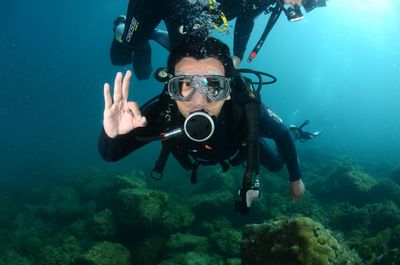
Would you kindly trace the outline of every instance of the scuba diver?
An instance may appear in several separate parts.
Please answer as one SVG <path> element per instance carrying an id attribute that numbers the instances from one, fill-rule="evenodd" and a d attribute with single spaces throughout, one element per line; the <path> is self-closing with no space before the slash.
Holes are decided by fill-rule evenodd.
<path id="1" fill-rule="evenodd" d="M 209 36 L 213 29 L 222 32 L 228 30 L 228 21 L 236 18 L 234 32 L 233 55 L 234 64 L 237 69 L 243 59 L 247 44 L 254 26 L 254 19 L 262 13 L 271 13 L 268 23 L 260 39 L 248 57 L 249 63 L 255 57 L 278 18 L 281 12 L 285 13 L 289 21 L 297 21 L 303 17 L 300 8 L 301 2 L 307 13 L 318 6 L 325 6 L 325 0 L 302 0 L 219 0 L 206 0 L 200 1 L 178 0 L 165 1 L 153 0 L 130 0 L 126 16 L 121 15 L 114 22 L 114 36 L 110 50 L 111 64 L 123 66 L 132 63 L 134 72 L 138 79 L 148 79 L 152 72 L 150 39 L 154 40 L 170 51 L 183 39 L 190 35 L 200 36 L 204 37 Z M 157 26 L 161 21 L 165 22 L 167 31 L 157 30 Z M 293 7 L 285 8 L 285 4 L 293 5 Z"/>
<path id="2" fill-rule="evenodd" d="M 209 36 L 209 31 L 210 21 L 213 21 L 213 16 L 210 9 L 214 0 L 208 1 L 199 1 L 177 0 L 166 1 L 154 0 L 130 0 L 128 6 L 127 15 L 118 17 L 114 22 L 114 36 L 110 51 L 111 62 L 115 65 L 126 65 L 132 63 L 134 72 L 138 79 L 148 79 L 152 73 L 151 58 L 151 48 L 149 42 L 150 39 L 154 39 L 164 47 L 169 50 L 173 47 L 188 35 L 205 36 Z M 162 20 L 165 23 L 168 33 L 156 29 L 156 27 Z"/>
<path id="3" fill-rule="evenodd" d="M 116 75 L 112 96 L 109 83 L 104 85 L 105 106 L 102 131 L 98 141 L 99 152 L 105 161 L 117 161 L 154 140 L 161 140 L 162 149 L 152 171 L 152 177 L 161 178 L 169 155 L 172 154 L 184 169 L 191 170 L 191 183 L 197 183 L 197 170 L 200 165 L 220 165 L 224 173 L 232 166 L 245 165 L 246 170 L 243 177 L 242 184 L 235 202 L 235 208 L 243 214 L 248 213 L 252 201 L 260 196 L 259 164 L 272 171 L 279 171 L 285 163 L 289 173 L 289 190 L 293 201 L 298 201 L 303 195 L 305 190 L 299 167 L 296 148 L 291 133 L 278 116 L 261 102 L 258 94 L 263 83 L 272 83 L 276 81 L 260 82 L 257 90 L 253 86 L 253 82 L 234 68 L 228 46 L 214 38 L 189 36 L 172 50 L 169 56 L 166 70 L 159 73 L 158 77 L 163 79 L 165 85 L 162 93 L 145 104 L 140 109 L 136 102 L 128 101 L 129 87 L 132 74 L 128 69 L 124 77 L 121 72 Z M 277 150 L 269 146 L 264 138 L 272 138 L 276 145 Z"/>
<path id="4" fill-rule="evenodd" d="M 320 135 L 322 131 L 308 132 L 303 130 L 304 127 L 310 123 L 310 121 L 309 120 L 305 120 L 300 126 L 291 125 L 290 124 L 289 129 L 295 139 L 301 141 L 299 142 L 304 142 L 313 138 Z"/>

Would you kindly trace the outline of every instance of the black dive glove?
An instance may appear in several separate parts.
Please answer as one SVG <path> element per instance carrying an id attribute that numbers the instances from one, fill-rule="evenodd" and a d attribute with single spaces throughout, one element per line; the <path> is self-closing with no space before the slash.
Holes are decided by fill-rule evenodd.
<path id="1" fill-rule="evenodd" d="M 243 185 L 242 189 L 238 190 L 238 195 L 235 199 L 235 203 L 234 207 L 235 211 L 239 211 L 242 215 L 248 214 L 252 203 L 254 199 L 256 199 L 260 197 L 259 182 L 259 177 L 257 174 L 254 179 L 254 181 L 253 185 Z"/>

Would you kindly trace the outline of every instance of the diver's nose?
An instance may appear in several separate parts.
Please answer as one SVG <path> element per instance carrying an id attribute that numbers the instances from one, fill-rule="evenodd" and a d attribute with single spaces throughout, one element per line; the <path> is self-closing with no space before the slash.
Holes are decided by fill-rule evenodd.
<path id="1" fill-rule="evenodd" d="M 191 99 L 191 103 L 196 106 L 205 106 L 207 103 L 207 99 L 205 95 L 197 91 L 196 90 Z"/>

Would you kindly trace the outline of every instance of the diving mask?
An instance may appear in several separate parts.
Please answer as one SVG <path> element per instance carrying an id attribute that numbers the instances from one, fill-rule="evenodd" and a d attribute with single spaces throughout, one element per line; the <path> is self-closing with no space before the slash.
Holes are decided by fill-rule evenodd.
<path id="1" fill-rule="evenodd" d="M 168 92 L 171 97 L 175 100 L 182 101 L 189 101 L 190 99 L 196 91 L 206 96 L 209 100 L 214 102 L 219 101 L 225 99 L 229 95 L 231 91 L 230 84 L 230 79 L 223 76 L 217 75 L 180 75 L 170 79 L 168 82 Z"/>

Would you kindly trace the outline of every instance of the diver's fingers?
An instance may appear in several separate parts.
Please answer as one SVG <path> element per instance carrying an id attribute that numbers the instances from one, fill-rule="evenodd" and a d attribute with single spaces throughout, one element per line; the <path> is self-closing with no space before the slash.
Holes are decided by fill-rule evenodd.
<path id="1" fill-rule="evenodd" d="M 107 83 L 105 83 L 104 86 L 104 94 L 105 108 L 106 110 L 111 108 L 112 104 L 112 98 L 110 92 L 110 85 Z"/>
<path id="2" fill-rule="evenodd" d="M 122 94 L 121 90 L 122 82 L 122 73 L 120 72 L 119 71 L 116 75 L 114 83 L 114 103 L 118 103 L 121 99 L 122 101 Z"/>
<path id="3" fill-rule="evenodd" d="M 128 99 L 129 90 L 131 75 L 132 77 L 132 72 L 129 70 L 128 69 L 123 79 L 122 86 L 122 96 L 124 101 L 127 101 Z"/>
<path id="4" fill-rule="evenodd" d="M 126 108 L 127 108 L 126 110 L 131 112 L 134 117 L 136 118 L 140 118 L 142 116 L 138 105 L 136 102 L 131 101 L 127 103 Z"/>
<path id="5" fill-rule="evenodd" d="M 289 192 L 293 202 L 298 202 L 303 196 L 305 191 L 305 187 L 304 184 L 301 179 L 289 183 Z"/>
<path id="6" fill-rule="evenodd" d="M 129 110 L 133 117 L 133 122 L 134 128 L 146 126 L 147 122 L 146 118 L 141 114 L 140 109 L 137 103 L 132 101 L 127 103 L 127 106 L 128 112 Z"/>

